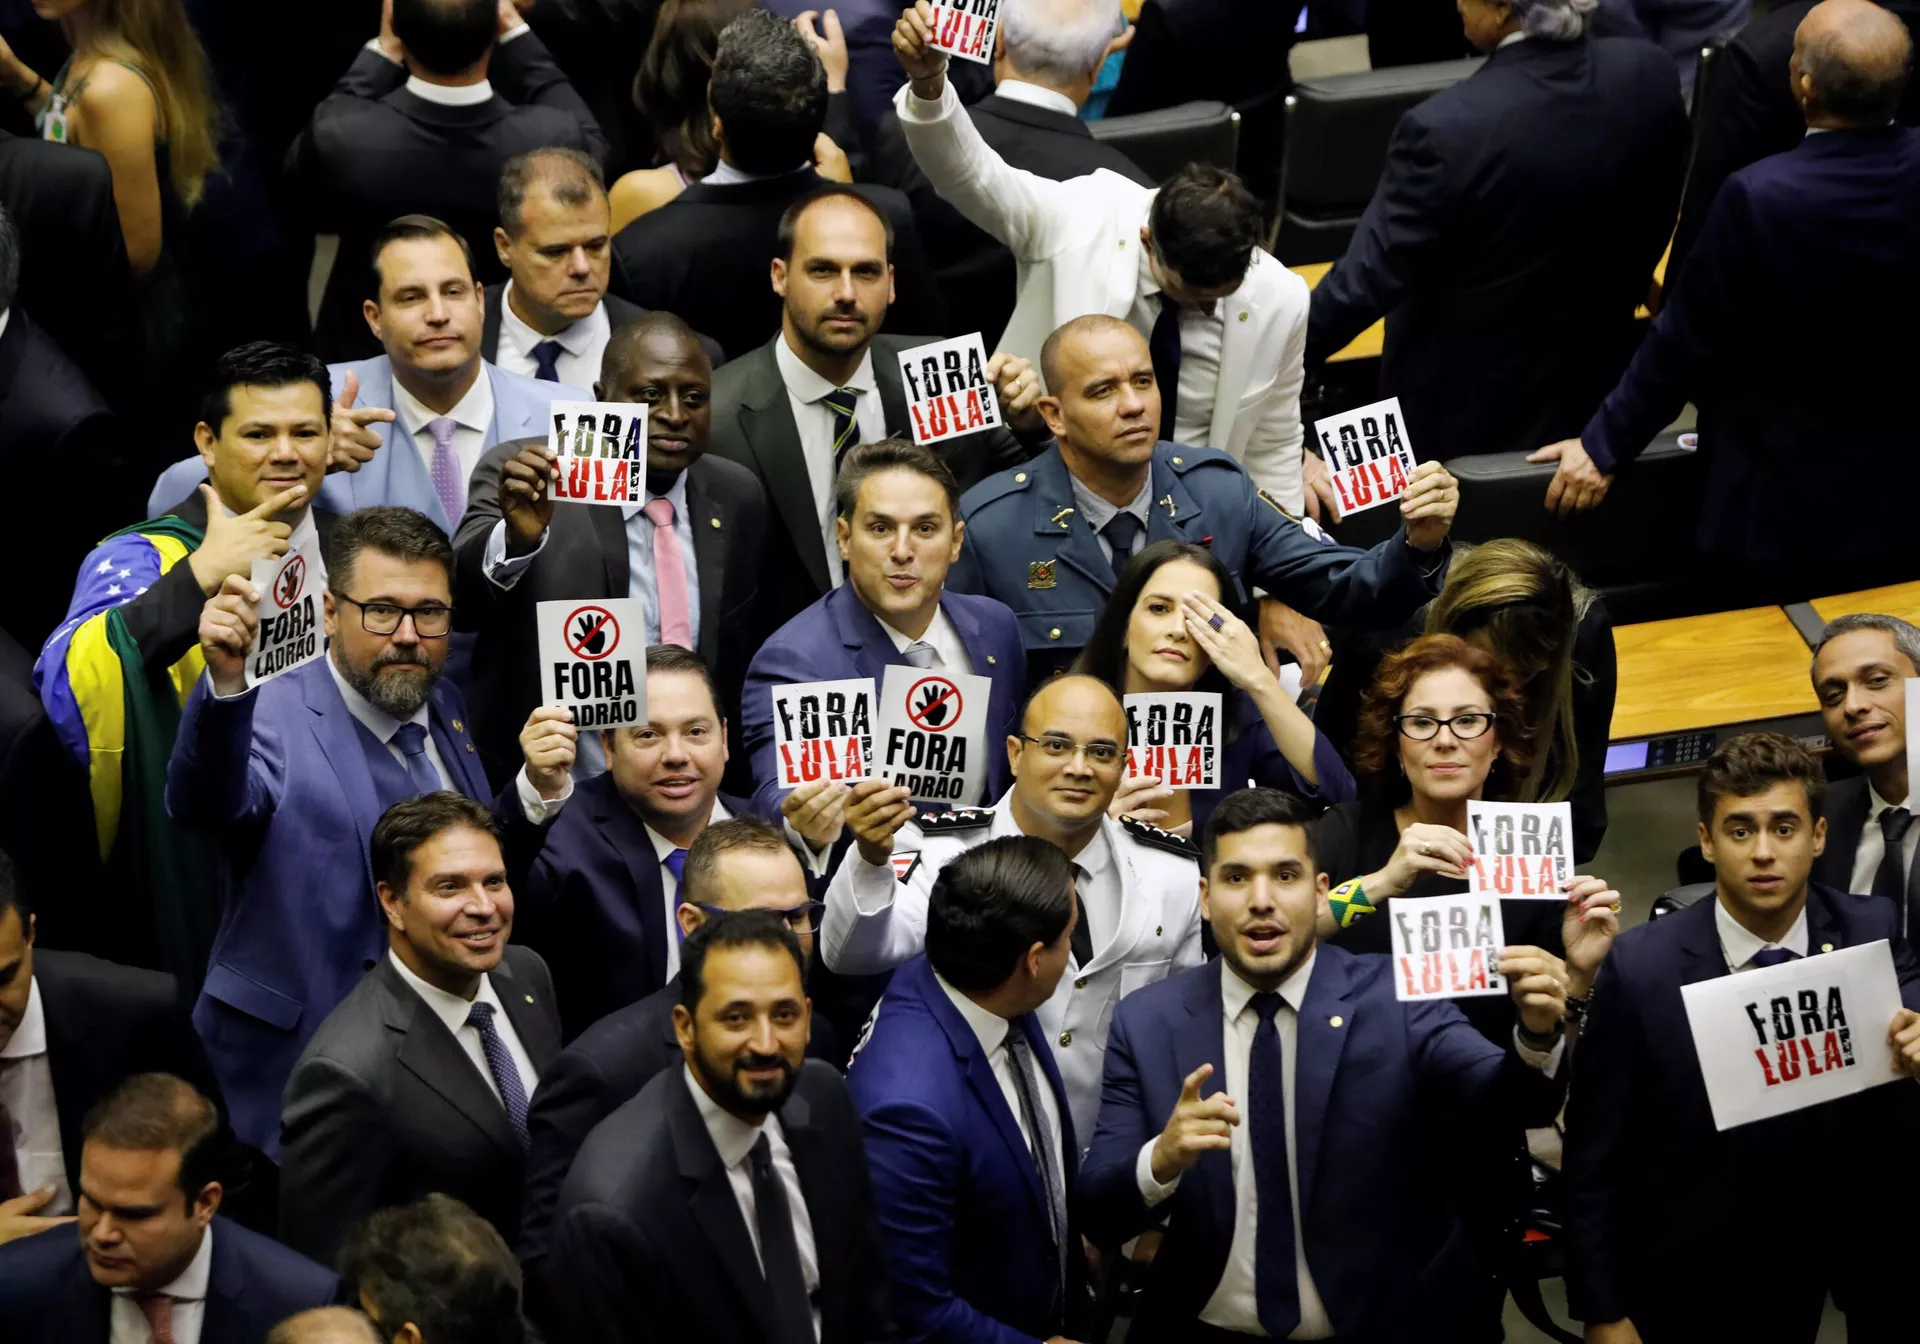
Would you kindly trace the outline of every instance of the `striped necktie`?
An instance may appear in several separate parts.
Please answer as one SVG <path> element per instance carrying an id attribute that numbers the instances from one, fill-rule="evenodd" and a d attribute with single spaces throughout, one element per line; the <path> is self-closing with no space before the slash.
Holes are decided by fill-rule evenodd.
<path id="1" fill-rule="evenodd" d="M 841 387 L 821 399 L 821 403 L 832 413 L 832 448 L 834 471 L 836 478 L 846 452 L 858 442 L 858 427 L 856 415 L 857 400 L 861 389 Z"/>

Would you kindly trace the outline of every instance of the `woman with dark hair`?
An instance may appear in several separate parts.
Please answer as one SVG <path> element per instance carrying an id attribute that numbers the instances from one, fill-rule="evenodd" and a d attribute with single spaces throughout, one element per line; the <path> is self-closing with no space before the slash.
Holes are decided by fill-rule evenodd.
<path id="1" fill-rule="evenodd" d="M 1150 692 L 1218 692 L 1223 695 L 1222 754 L 1219 789 L 1176 790 L 1149 779 L 1128 780 L 1119 790 L 1109 811 L 1198 837 L 1220 797 L 1251 782 L 1334 803 L 1355 796 L 1354 781 L 1332 745 L 1286 694 L 1262 658 L 1257 637 L 1242 614 L 1228 608 L 1236 590 L 1231 575 L 1208 548 L 1179 540 L 1164 540 L 1145 547 L 1127 564 L 1073 669 L 1104 681 L 1122 696 Z"/>

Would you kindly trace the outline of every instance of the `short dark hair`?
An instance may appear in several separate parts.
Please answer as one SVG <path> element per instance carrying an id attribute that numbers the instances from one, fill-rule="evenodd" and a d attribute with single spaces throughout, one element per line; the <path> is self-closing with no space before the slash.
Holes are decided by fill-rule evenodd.
<path id="1" fill-rule="evenodd" d="M 376 881 L 387 884 L 399 897 L 404 897 L 411 876 L 413 855 L 417 850 L 446 829 L 468 828 L 500 838 L 499 824 L 488 807 L 460 793 L 440 789 L 389 806 L 377 822 L 370 839 L 370 865 Z"/>
<path id="2" fill-rule="evenodd" d="M 174 1151 L 181 1155 L 177 1183 L 190 1205 L 208 1184 L 219 1179 L 223 1160 L 222 1129 L 218 1108 L 183 1078 L 158 1072 L 132 1075 L 88 1111 L 82 1122 L 82 1141 L 125 1151 Z"/>
<path id="3" fill-rule="evenodd" d="M 514 156 L 503 165 L 497 197 L 498 222 L 510 237 L 518 237 L 524 227 L 523 210 L 529 191 L 536 184 L 545 184 L 556 203 L 569 208 L 583 207 L 608 196 L 603 173 L 599 164 L 587 154 L 569 147 L 549 146 Z"/>
<path id="4" fill-rule="evenodd" d="M 791 956 L 804 987 L 806 970 L 804 956 L 796 936 L 783 918 L 774 912 L 762 910 L 745 910 L 709 917 L 685 940 L 680 949 L 680 1003 L 690 1015 L 697 1016 L 698 1005 L 704 993 L 704 974 L 707 957 L 715 950 L 754 947 L 780 948 Z"/>
<path id="5" fill-rule="evenodd" d="M 637 357 L 640 342 L 648 336 L 658 333 L 667 334 L 697 350 L 707 366 L 709 381 L 712 374 L 711 358 L 697 333 L 684 319 L 664 310 L 649 310 L 614 328 L 604 349 L 599 374 L 610 396 Z"/>
<path id="6" fill-rule="evenodd" d="M 242 386 L 275 388 L 310 382 L 320 392 L 322 421 L 330 420 L 332 405 L 330 376 L 326 365 L 315 355 L 278 342 L 256 341 L 236 346 L 218 358 L 211 384 L 202 399 L 200 418 L 217 436 L 232 411 L 232 389 Z"/>
<path id="7" fill-rule="evenodd" d="M 1810 752 L 1795 739 L 1778 733 L 1756 732 L 1737 735 L 1721 745 L 1709 758 L 1697 781 L 1697 808 L 1700 822 L 1711 830 L 1717 799 L 1754 797 L 1783 782 L 1799 782 L 1804 786 L 1811 820 L 1821 819 L 1827 784 L 1823 769 Z"/>
<path id="8" fill-rule="evenodd" d="M 909 470 L 932 480 L 941 487 L 946 497 L 950 521 L 959 521 L 960 488 L 951 468 L 935 450 L 904 438 L 891 438 L 871 443 L 858 445 L 848 451 L 837 474 L 834 486 L 836 516 L 852 520 L 860 489 L 869 477 L 888 470 Z"/>
<path id="9" fill-rule="evenodd" d="M 4 204 L 0 202 L 0 313 L 10 309 L 16 296 L 21 262 L 20 240 L 18 230 Z"/>
<path id="10" fill-rule="evenodd" d="M 811 161 L 813 143 L 824 125 L 827 106 L 826 71 L 813 49 L 785 17 L 756 9 L 734 19 L 721 33 L 708 86 L 709 107 L 721 123 L 725 157 L 741 171 L 752 174 L 771 174 L 795 170 Z"/>
<path id="11" fill-rule="evenodd" d="M 888 214 L 857 188 L 843 183 L 829 182 L 812 189 L 792 202 L 783 212 L 778 223 L 776 239 L 776 256 L 786 262 L 792 262 L 801 218 L 815 205 L 832 198 L 849 200 L 864 208 L 881 222 L 885 242 L 887 259 L 891 260 L 895 239 L 894 225 Z"/>
<path id="12" fill-rule="evenodd" d="M 1191 287 L 1214 288 L 1238 283 L 1244 278 L 1262 235 L 1262 211 L 1258 201 L 1235 173 L 1212 165 L 1193 162 L 1168 178 L 1153 199 L 1149 219 L 1150 239 L 1164 266 Z"/>
<path id="13" fill-rule="evenodd" d="M 456 241 L 466 262 L 470 279 L 473 274 L 473 252 L 466 239 L 445 222 L 426 214 L 409 214 L 393 219 L 373 235 L 368 254 L 368 296 L 378 305 L 383 282 L 380 270 L 380 261 L 386 249 L 397 242 L 427 240 L 444 237 Z"/>
<path id="14" fill-rule="evenodd" d="M 327 553 L 328 584 L 338 593 L 352 583 L 355 562 L 364 549 L 408 562 L 427 561 L 437 562 L 445 569 L 450 589 L 454 581 L 454 554 L 446 533 L 421 512 L 400 506 L 382 505 L 356 510 L 339 518 L 334 524 Z"/>
<path id="15" fill-rule="evenodd" d="M 1208 819 L 1202 838 L 1202 875 L 1210 871 L 1221 838 L 1268 824 L 1299 828 L 1304 834 L 1307 863 L 1317 869 L 1314 829 L 1315 815 L 1310 805 L 1292 794 L 1270 787 L 1251 787 L 1233 791 L 1221 799 Z"/>
<path id="16" fill-rule="evenodd" d="M 1251 612 L 1239 598 L 1239 587 L 1232 573 L 1209 547 L 1171 537 L 1148 545 L 1132 557 L 1118 579 L 1071 670 L 1096 678 L 1123 694 L 1128 663 L 1127 633 L 1133 611 L 1150 580 L 1163 566 L 1183 560 L 1209 570 L 1219 587 L 1221 604 L 1252 625 Z M 1196 692 L 1219 692 L 1234 700 L 1229 683 L 1217 665 L 1211 665 L 1191 689 Z"/>
<path id="17" fill-rule="evenodd" d="M 1034 943 L 1054 945 L 1066 930 L 1075 906 L 1070 889 L 1074 867 L 1063 851 L 1050 842 L 1023 834 L 990 839 L 945 864 L 934 881 L 928 907 L 925 947 L 930 965 L 943 979 L 963 992 L 986 992 L 1005 983 Z"/>
<path id="18" fill-rule="evenodd" d="M 475 65 L 492 47 L 497 37 L 498 5 L 494 0 L 392 0 L 392 30 L 410 59 L 430 73 L 442 76 L 460 74 Z"/>
<path id="19" fill-rule="evenodd" d="M 710 667 L 700 655 L 679 645 L 657 644 L 647 648 L 645 660 L 645 670 L 648 675 L 675 673 L 696 675 L 704 682 L 714 705 L 716 717 L 725 720 L 716 680 Z"/>
<path id="20" fill-rule="evenodd" d="M 517 1262 L 498 1231 L 465 1204 L 445 1194 L 433 1193 L 414 1203 L 377 1210 L 352 1235 L 340 1254 L 339 1273 L 351 1296 L 367 1300 L 384 1338 L 410 1322 L 433 1344 L 520 1344 L 524 1337 L 521 1313 L 522 1277 Z"/>
<path id="21" fill-rule="evenodd" d="M 0 921 L 9 910 L 17 911 L 23 925 L 31 912 L 20 890 L 16 865 L 8 853 L 0 849 Z"/>
<path id="22" fill-rule="evenodd" d="M 756 816 L 742 815 L 715 822 L 704 828 L 691 845 L 684 864 L 680 884 L 681 901 L 700 904 L 713 894 L 710 889 L 716 882 L 716 871 L 724 855 L 739 850 L 793 853 L 792 847 L 782 829 Z"/>

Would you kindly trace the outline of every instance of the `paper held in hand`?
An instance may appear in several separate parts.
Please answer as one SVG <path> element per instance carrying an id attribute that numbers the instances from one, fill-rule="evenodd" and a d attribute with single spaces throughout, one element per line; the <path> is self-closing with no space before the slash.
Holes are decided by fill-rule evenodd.
<path id="1" fill-rule="evenodd" d="M 550 404 L 548 451 L 555 467 L 549 494 L 554 501 L 618 506 L 645 502 L 648 406 L 644 403 L 555 402 Z"/>
<path id="2" fill-rule="evenodd" d="M 645 723 L 645 667 L 646 643 L 643 611 L 639 599 L 624 598 L 541 602 L 535 605 L 542 679 L 542 703 L 567 707 L 582 732 Z"/>
<path id="3" fill-rule="evenodd" d="M 1329 470 L 1340 518 L 1397 500 L 1406 491 L 1416 463 L 1397 398 L 1390 398 L 1316 421 L 1314 427 L 1324 462 Z"/>
<path id="4" fill-rule="evenodd" d="M 899 360 L 913 438 L 918 445 L 929 445 L 1001 425 L 1002 419 L 994 388 L 986 375 L 988 358 L 981 335 L 976 333 L 900 351 Z"/>
<path id="5" fill-rule="evenodd" d="M 979 803 L 987 771 L 985 730 L 991 686 L 989 678 L 890 664 L 881 683 L 874 746 L 881 756 L 877 773 L 910 790 L 910 799 L 966 806 Z"/>
<path id="6" fill-rule="evenodd" d="M 1684 985 L 1681 991 L 1716 1128 L 1722 1130 L 1813 1106 L 1902 1079 L 1893 1069 L 1887 1028 L 1903 1003 L 1888 941 L 1878 941 Z"/>
<path id="7" fill-rule="evenodd" d="M 932 46 L 966 60 L 991 65 L 994 57 L 996 32 L 999 20 L 1000 0 L 938 0 L 933 5 L 934 17 Z"/>
<path id="8" fill-rule="evenodd" d="M 1461 895 L 1395 900 L 1384 907 L 1391 934 L 1396 998 L 1401 1001 L 1498 995 L 1509 992 L 1496 966 L 1505 941 L 1499 899 L 1485 896 Z"/>
<path id="9" fill-rule="evenodd" d="M 1513 899 L 1567 900 L 1564 884 L 1574 875 L 1571 848 L 1571 808 L 1568 802 L 1538 804 L 1468 801 L 1468 838 L 1474 852 L 1467 871 L 1470 893 Z"/>
<path id="10" fill-rule="evenodd" d="M 322 592 L 326 583 L 315 540 L 278 557 L 253 560 L 248 579 L 261 595 L 255 608 L 259 623 L 255 641 L 246 658 L 245 679 L 248 687 L 257 686 L 323 656 L 325 645 L 322 617 Z"/>
<path id="11" fill-rule="evenodd" d="M 1132 693 L 1123 697 L 1128 726 L 1127 778 L 1151 777 L 1175 789 L 1219 788 L 1222 695 L 1218 692 Z"/>
<path id="12" fill-rule="evenodd" d="M 833 681 L 786 684 L 770 688 L 780 788 L 790 788 L 817 781 L 848 784 L 868 776 L 872 755 L 872 723 L 875 688 L 872 679 L 850 679 Z"/>

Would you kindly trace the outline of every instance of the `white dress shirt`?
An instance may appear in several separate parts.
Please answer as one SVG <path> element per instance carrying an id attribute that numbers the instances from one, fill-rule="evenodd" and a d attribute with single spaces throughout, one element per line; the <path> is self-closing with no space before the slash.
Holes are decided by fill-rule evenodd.
<path id="1" fill-rule="evenodd" d="M 212 1244 L 216 1229 L 210 1224 L 204 1229 L 197 1252 L 179 1276 L 157 1291 L 173 1299 L 170 1316 L 173 1344 L 199 1344 L 205 1313 L 205 1299 L 209 1288 Z M 144 1311 L 135 1299 L 136 1289 L 115 1287 L 112 1291 L 109 1344 L 151 1344 L 153 1336 Z"/>
<path id="2" fill-rule="evenodd" d="M 1753 969 L 1753 957 L 1763 949 L 1780 948 L 1793 952 L 1797 957 L 1806 957 L 1808 950 L 1808 930 L 1804 906 L 1791 927 L 1778 943 L 1768 943 L 1741 925 L 1715 896 L 1714 901 L 1715 927 L 1729 971 L 1735 973 Z"/>
<path id="3" fill-rule="evenodd" d="M 487 438 L 495 410 L 490 378 L 483 363 L 477 372 L 471 387 L 446 414 L 454 421 L 451 443 L 464 489 L 488 446 Z M 393 406 L 398 422 L 395 429 L 405 431 L 418 449 L 430 480 L 436 441 L 427 425 L 439 416 L 413 396 L 396 378 L 392 383 Z"/>
<path id="4" fill-rule="evenodd" d="M 776 362 L 788 394 L 820 522 L 827 567 L 834 588 L 841 585 L 844 576 L 838 548 L 833 492 L 834 476 L 833 413 L 820 401 L 838 388 L 806 366 L 790 348 L 784 336 L 774 342 Z M 869 350 L 845 386 L 860 390 L 854 406 L 858 443 L 874 442 L 886 437 L 885 416 Z"/>
<path id="5" fill-rule="evenodd" d="M 1005 1044 L 1010 1027 L 1008 1020 L 988 1011 L 949 984 L 936 971 L 935 980 L 979 1040 L 1006 1105 L 1032 1157 L 1034 1148 L 1034 1138 L 1025 1121 L 1014 1081 L 1012 1058 Z M 1058 1103 L 1036 1051 L 1034 1087 L 1043 1118 L 1051 1133 L 1055 1188 L 1065 1190 L 1063 1159 L 1064 1145 Z"/>
<path id="6" fill-rule="evenodd" d="M 555 365 L 558 383 L 577 388 L 591 389 L 600 377 L 602 356 L 611 336 L 611 324 L 603 301 L 589 314 L 550 336 L 537 332 L 521 319 L 512 306 L 513 282 L 509 278 L 501 296 L 501 326 L 493 364 L 529 378 L 538 378 L 538 363 L 533 354 L 534 346 L 551 339 L 562 348 Z"/>
<path id="7" fill-rule="evenodd" d="M 482 974 L 474 999 L 467 1000 L 429 983 L 411 970 L 390 947 L 389 961 L 403 979 L 446 1026 L 496 1098 L 500 1098 L 500 1091 L 487 1062 L 478 1029 L 467 1022 L 473 1003 L 487 1003 L 494 1009 L 493 1025 L 507 1048 L 520 1078 L 525 1096 L 531 1098 L 537 1085 L 539 1075 L 515 1030 L 488 975 Z"/>
<path id="8" fill-rule="evenodd" d="M 758 1261 L 761 1257 L 761 1236 L 752 1180 L 750 1153 L 761 1133 L 767 1136 L 772 1167 L 782 1185 L 792 1222 L 805 1287 L 811 1299 L 816 1296 L 820 1283 L 819 1264 L 811 1218 L 790 1149 L 777 1114 L 770 1114 L 756 1127 L 723 1110 L 706 1092 L 687 1067 L 683 1065 L 682 1075 L 726 1172 Z M 812 1310 L 814 1337 L 818 1340 L 822 1322 L 818 1306 Z"/>
<path id="9" fill-rule="evenodd" d="M 1179 320 L 1181 355 L 1173 441 L 1190 445 L 1207 445 L 1211 437 L 1225 328 L 1222 302 L 1215 300 L 1202 310 L 1190 304 L 1182 309 Z M 1154 277 L 1148 251 L 1142 247 L 1139 256 L 1139 286 L 1127 320 L 1149 341 L 1164 302 L 1158 281 Z"/>
<path id="10" fill-rule="evenodd" d="M 963 642 L 943 607 L 937 607 L 934 616 L 919 641 L 931 645 L 934 651 L 932 667 L 958 674 L 972 674 L 973 668 Z M 876 615 L 876 619 L 898 653 L 904 656 L 906 649 L 915 641 Z"/>
<path id="11" fill-rule="evenodd" d="M 790 169 L 775 173 L 752 173 L 744 172 L 722 158 L 717 162 L 713 171 L 700 180 L 707 185 L 721 186 L 768 180 L 810 170 L 813 165 L 809 162 L 801 163 Z"/>
<path id="12" fill-rule="evenodd" d="M 1014 78 L 999 80 L 994 91 L 996 96 L 1058 113 L 1078 119 L 1080 109 L 1069 97 L 1056 91 Z"/>
<path id="13" fill-rule="evenodd" d="M 1880 824 L 1880 815 L 1890 807 L 1913 809 L 1913 794 L 1897 803 L 1884 799 L 1869 783 L 1869 807 L 1855 855 L 1849 890 L 1858 893 L 1869 893 L 1885 852 L 1885 837 Z M 1920 823 L 1910 823 L 1902 842 L 1904 872 L 1911 873 L 1916 853 L 1920 851 Z"/>
<path id="14" fill-rule="evenodd" d="M 680 938 L 676 913 L 680 900 L 677 893 L 678 883 L 666 861 L 678 846 L 648 824 L 645 829 L 658 857 L 662 892 L 665 910 L 665 951 L 666 957 L 665 978 L 669 980 L 678 973 L 680 962 Z M 709 813 L 708 826 L 731 818 L 730 810 L 716 796 Z"/>
<path id="15" fill-rule="evenodd" d="M 0 1103 L 13 1120 L 13 1134 L 0 1134 L 0 1141 L 11 1144 L 23 1193 L 51 1185 L 54 1197 L 36 1216 L 55 1217 L 73 1213 L 74 1205 L 68 1182 L 46 1036 L 44 1006 L 37 979 L 31 983 L 25 1012 L 8 1043 L 0 1051 Z"/>

